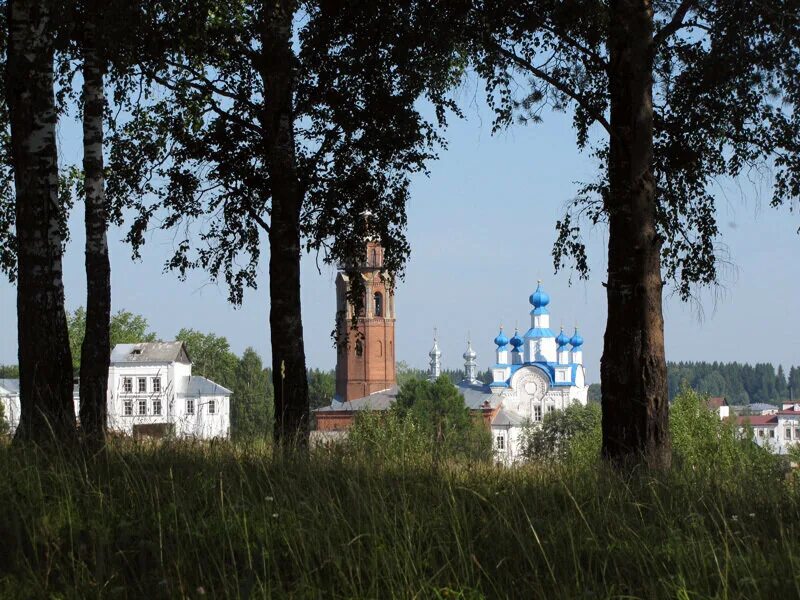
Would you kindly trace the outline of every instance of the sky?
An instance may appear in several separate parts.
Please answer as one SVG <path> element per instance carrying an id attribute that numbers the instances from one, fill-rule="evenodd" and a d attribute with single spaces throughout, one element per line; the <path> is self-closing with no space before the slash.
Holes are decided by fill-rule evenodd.
<path id="1" fill-rule="evenodd" d="M 493 363 L 493 340 L 502 324 L 507 332 L 529 328 L 529 297 L 540 279 L 551 298 L 551 328 L 562 326 L 570 333 L 577 323 L 583 337 L 588 382 L 597 382 L 607 307 L 604 290 L 607 232 L 601 226 L 587 233 L 591 278 L 582 282 L 568 269 L 555 274 L 551 252 L 556 235 L 555 224 L 582 181 L 594 179 L 599 165 L 577 151 L 569 115 L 545 114 L 543 123 L 516 127 L 492 136 L 490 110 L 477 99 L 481 94 L 463 89 L 467 119 L 452 122 L 447 132 L 448 147 L 430 167 L 430 175 L 414 177 L 408 211 L 408 236 L 412 250 L 405 274 L 396 291 L 396 355 L 411 366 L 425 368 L 436 327 L 445 368 L 461 368 L 468 334 L 483 369 Z M 691 304 L 681 302 L 670 287 L 665 289 L 664 307 L 667 360 L 766 362 L 800 366 L 800 235 L 800 212 L 769 208 L 769 187 L 740 180 L 717 186 L 721 244 L 728 252 L 719 287 L 703 292 Z M 174 245 L 170 233 L 150 232 L 139 263 L 131 261 L 129 249 L 121 241 L 125 231 L 115 227 L 109 233 L 112 268 L 112 310 L 124 309 L 143 315 L 161 339 L 172 339 L 182 326 L 225 336 L 237 355 L 250 345 L 269 363 L 268 248 L 263 251 L 257 290 L 248 290 L 241 307 L 230 306 L 225 288 L 198 271 L 182 281 L 162 268 Z M 335 269 L 319 264 L 314 255 L 303 257 L 301 290 L 307 364 L 311 367 L 333 369 L 336 355 L 330 338 L 335 313 Z M 72 237 L 63 260 L 67 309 L 85 305 L 83 210 L 78 204 L 69 219 Z M 16 290 L 6 279 L 0 279 L 0 365 L 17 363 Z M 58 130 L 60 161 L 80 165 L 80 127 L 64 121 Z"/>

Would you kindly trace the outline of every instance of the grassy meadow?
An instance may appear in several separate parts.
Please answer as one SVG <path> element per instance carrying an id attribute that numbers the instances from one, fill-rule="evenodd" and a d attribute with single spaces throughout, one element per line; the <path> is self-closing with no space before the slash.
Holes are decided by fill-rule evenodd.
<path id="1" fill-rule="evenodd" d="M 701 476 L 687 463 L 663 474 L 631 473 L 624 478 L 598 465 L 555 464 L 508 469 L 471 461 L 389 460 L 378 452 L 348 452 L 346 447 L 315 451 L 309 456 L 272 456 L 268 446 L 188 443 L 140 444 L 116 441 L 101 458 L 46 457 L 36 449 L 0 446 L 0 598 L 255 598 L 791 598 L 800 596 L 800 489 L 792 476 L 770 469 L 707 471 Z"/>

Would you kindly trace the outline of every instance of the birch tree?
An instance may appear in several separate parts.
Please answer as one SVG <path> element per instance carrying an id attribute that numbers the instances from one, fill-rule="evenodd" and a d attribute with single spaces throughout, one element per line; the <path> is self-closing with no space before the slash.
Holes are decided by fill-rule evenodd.
<path id="1" fill-rule="evenodd" d="M 14 176 L 18 338 L 19 354 L 21 416 L 16 435 L 18 439 L 45 442 L 52 439 L 68 442 L 77 437 L 73 400 L 71 362 L 65 310 L 62 265 L 63 217 L 59 193 L 58 161 L 55 134 L 57 115 L 55 103 L 53 70 L 55 18 L 48 0 L 7 0 L 8 41 L 5 82 L 10 132 L 10 162 Z"/>
<path id="2" fill-rule="evenodd" d="M 96 444 L 102 444 L 105 440 L 107 421 L 107 387 L 110 356 L 111 287 L 109 254 L 107 238 L 108 213 L 106 204 L 103 149 L 104 145 L 103 127 L 106 104 L 104 77 L 106 65 L 99 29 L 102 3 L 87 0 L 77 26 L 82 26 L 80 48 L 83 81 L 82 92 L 83 120 L 83 196 L 85 208 L 85 259 L 87 290 L 85 332 L 81 346 L 80 367 L 80 424 L 84 438 Z"/>

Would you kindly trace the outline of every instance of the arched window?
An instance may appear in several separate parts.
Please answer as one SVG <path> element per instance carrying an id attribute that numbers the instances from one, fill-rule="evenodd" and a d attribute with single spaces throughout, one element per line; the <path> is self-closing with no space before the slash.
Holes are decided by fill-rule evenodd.
<path id="1" fill-rule="evenodd" d="M 374 303 L 375 301 L 374 309 L 375 307 L 374 313 L 376 317 L 383 317 L 383 295 L 379 292 L 374 293 Z"/>
<path id="2" fill-rule="evenodd" d="M 378 357 L 382 357 L 383 355 L 383 348 L 382 343 L 383 342 L 379 341 L 377 343 L 377 355 Z"/>
<path id="3" fill-rule="evenodd" d="M 378 266 L 377 259 L 377 250 L 373 248 L 372 252 L 372 256 L 371 265 L 369 266 L 376 267 Z"/>

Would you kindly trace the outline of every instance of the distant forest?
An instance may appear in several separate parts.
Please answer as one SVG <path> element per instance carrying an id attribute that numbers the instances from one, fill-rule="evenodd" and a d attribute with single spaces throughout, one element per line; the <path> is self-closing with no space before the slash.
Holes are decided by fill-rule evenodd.
<path id="1" fill-rule="evenodd" d="M 800 399 L 800 367 L 794 366 L 786 373 L 781 365 L 776 368 L 770 363 L 759 363 L 754 365 L 738 363 L 702 362 L 668 362 L 668 388 L 670 401 L 677 395 L 684 384 L 700 392 L 715 396 L 724 396 L 730 404 L 741 404 L 762 403 L 779 404 L 784 401 Z M 588 397 L 592 401 L 600 401 L 600 384 L 591 384 Z"/>

